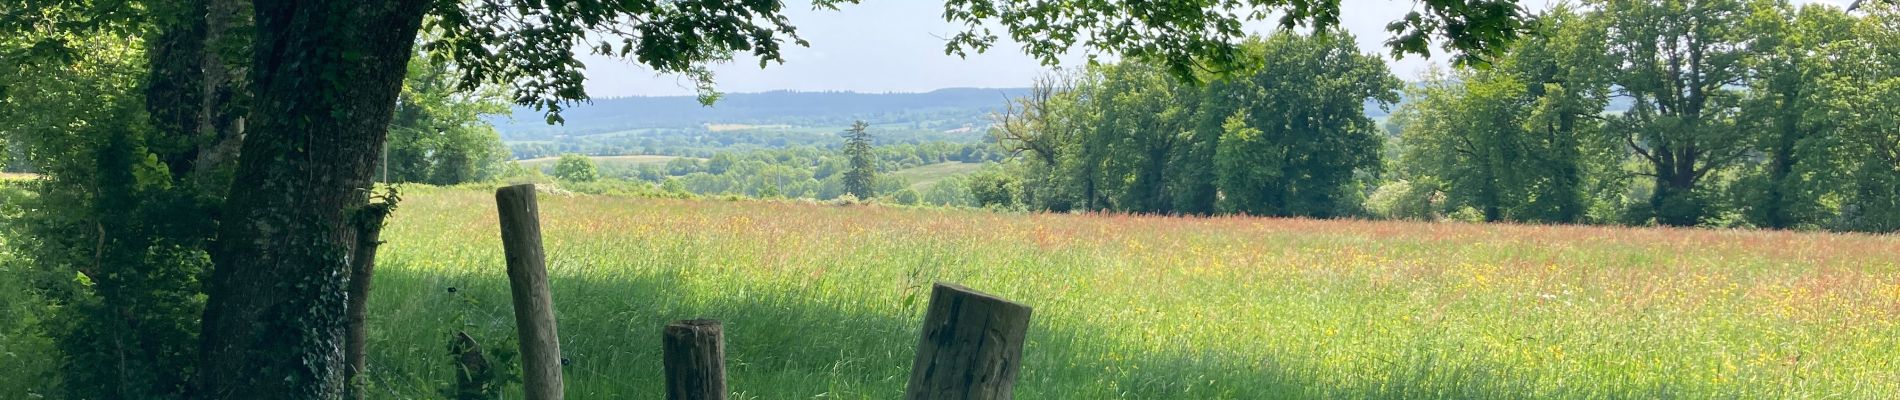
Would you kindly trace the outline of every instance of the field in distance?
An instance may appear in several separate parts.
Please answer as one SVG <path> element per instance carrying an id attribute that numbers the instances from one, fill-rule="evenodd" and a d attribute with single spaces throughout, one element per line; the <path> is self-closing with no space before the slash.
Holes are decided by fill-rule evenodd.
<path id="1" fill-rule="evenodd" d="M 1900 237 L 1841 234 L 1277 219 L 1028 214 L 873 206 L 840 207 L 794 202 L 651 199 L 543 194 L 539 204 L 571 398 L 661 398 L 660 329 L 668 321 L 704 317 L 725 320 L 730 384 L 735 399 L 892 398 L 902 395 L 931 281 L 955 282 L 1035 307 L 1016 393 L 1023 399 L 1507 398 L 1884 398 L 1900 391 Z M 391 398 L 430 397 L 454 372 L 444 349 L 453 330 L 467 330 L 485 346 L 512 350 L 512 317 L 491 191 L 414 187 L 387 229 L 371 309 L 371 394 Z"/>
<path id="2" fill-rule="evenodd" d="M 913 190 L 921 192 L 945 179 L 972 173 L 983 167 L 983 163 L 945 162 L 908 168 L 890 172 L 889 174 L 903 179 L 911 185 L 907 186 Z"/>
<path id="3" fill-rule="evenodd" d="M 681 157 L 661 155 L 621 155 L 617 156 L 588 156 L 599 165 L 628 165 L 632 166 L 647 165 L 663 165 L 672 160 Z M 559 160 L 559 157 L 544 157 L 515 161 L 525 167 L 535 167 L 550 166 Z"/>

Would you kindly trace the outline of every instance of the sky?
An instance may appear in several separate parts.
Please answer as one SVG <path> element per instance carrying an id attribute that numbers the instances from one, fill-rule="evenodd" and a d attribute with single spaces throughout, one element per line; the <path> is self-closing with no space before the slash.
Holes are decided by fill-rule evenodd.
<path id="1" fill-rule="evenodd" d="M 719 92 L 740 93 L 780 90 L 810 91 L 921 92 L 954 87 L 1023 87 L 1050 68 L 1023 54 L 1015 43 L 1002 41 L 985 53 L 963 58 L 944 54 L 945 37 L 960 31 L 957 26 L 943 21 L 941 0 L 863 0 L 863 4 L 843 6 L 840 11 L 813 11 L 804 0 L 788 0 L 787 15 L 811 47 L 784 46 L 785 62 L 760 69 L 757 60 L 744 56 L 714 67 Z M 1342 0 L 1341 25 L 1357 36 L 1361 50 L 1384 57 L 1392 71 L 1403 79 L 1414 79 L 1433 65 L 1444 66 L 1449 59 L 1439 50 L 1429 59 L 1414 55 L 1394 60 L 1382 43 L 1390 36 L 1382 28 L 1413 9 L 1415 0 Z M 693 82 L 677 75 L 662 75 L 629 62 L 607 57 L 586 56 L 587 90 L 594 97 L 694 95 Z M 1533 13 L 1557 4 L 1558 0 L 1521 0 Z M 1247 25 L 1252 32 L 1265 34 L 1276 24 L 1261 22 Z M 1086 60 L 1078 54 L 1063 59 L 1063 67 L 1079 66 Z M 1844 6 L 1849 0 L 1799 0 L 1795 3 L 1828 3 Z"/>

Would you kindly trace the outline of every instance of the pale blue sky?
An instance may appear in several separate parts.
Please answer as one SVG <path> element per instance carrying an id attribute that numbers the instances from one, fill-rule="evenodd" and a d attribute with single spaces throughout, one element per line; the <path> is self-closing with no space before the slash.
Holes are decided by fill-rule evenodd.
<path id="1" fill-rule="evenodd" d="M 883 92 L 918 92 L 950 87 L 1026 87 L 1033 77 L 1048 69 L 1022 53 L 1015 43 L 1000 43 L 987 53 L 963 59 L 943 54 L 944 38 L 959 29 L 941 19 L 941 0 L 864 0 L 862 4 L 844 7 L 841 11 L 812 11 L 805 0 L 789 0 L 787 13 L 811 47 L 786 46 L 783 53 L 787 62 L 760 69 L 755 59 L 743 58 L 716 67 L 719 91 L 736 93 L 778 90 Z M 691 82 L 677 76 L 661 75 L 617 59 L 588 57 L 587 88 L 593 97 L 688 95 L 695 93 Z M 1412 9 L 1414 0 L 1342 0 L 1342 25 L 1355 34 L 1363 50 L 1383 55 L 1387 53 L 1382 43 L 1388 36 L 1383 27 Z M 1444 65 L 1446 58 L 1441 53 L 1428 60 L 1413 55 L 1398 61 L 1385 56 L 1393 72 L 1406 79 L 1414 78 L 1431 65 Z M 1533 11 L 1547 8 L 1555 0 L 1522 0 Z M 1257 23 L 1249 26 L 1256 32 L 1268 32 L 1272 23 Z M 1797 3 L 1821 2 L 1842 5 L 1850 0 L 1796 0 Z M 1064 66 L 1080 65 L 1083 59 L 1079 55 L 1065 60 Z"/>

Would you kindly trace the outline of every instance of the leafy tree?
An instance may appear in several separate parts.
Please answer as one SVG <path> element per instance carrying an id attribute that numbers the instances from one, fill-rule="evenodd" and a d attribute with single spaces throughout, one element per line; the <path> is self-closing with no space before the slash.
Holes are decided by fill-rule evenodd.
<path id="1" fill-rule="evenodd" d="M 422 182 L 440 185 L 448 185 L 486 179 L 497 174 L 508 153 L 497 132 L 485 121 L 484 117 L 511 112 L 494 86 L 485 86 L 472 91 L 459 90 L 454 69 L 441 58 L 418 52 L 416 62 L 411 62 L 389 131 L 385 163 L 387 182 Z"/>
<path id="2" fill-rule="evenodd" d="M 1840 219 L 1831 225 L 1843 229 L 1878 232 L 1900 231 L 1900 5 L 1875 3 L 1861 5 L 1868 15 L 1857 22 L 1853 30 L 1859 39 L 1843 44 L 1834 60 L 1841 63 L 1838 74 L 1829 75 L 1824 81 L 1822 98 L 1828 99 L 1826 117 L 1840 122 L 1839 150 L 1849 182 L 1842 191 L 1843 205 Z"/>
<path id="3" fill-rule="evenodd" d="M 1208 214 L 1217 211 L 1320 216 L 1344 215 L 1357 209 L 1360 178 L 1378 167 L 1377 131 L 1363 113 L 1366 98 L 1394 101 L 1398 83 L 1373 56 L 1358 53 L 1345 33 L 1328 31 L 1314 36 L 1284 32 L 1245 44 L 1246 54 L 1259 67 L 1204 77 L 1206 86 L 1183 83 L 1160 64 L 1141 60 L 1093 66 L 1079 73 L 1040 81 L 1027 97 L 1012 100 L 993 134 L 999 143 L 1024 161 L 1009 169 L 1016 178 L 1015 198 L 1029 207 L 1060 211 L 1072 208 L 1150 213 Z"/>
<path id="4" fill-rule="evenodd" d="M 1096 207 L 1150 213 L 1170 213 L 1175 211 L 1174 204 L 1176 169 L 1188 167 L 1187 163 L 1177 159 L 1193 135 L 1188 123 L 1191 112 L 1186 105 L 1198 99 L 1200 94 L 1152 65 L 1141 63 L 1126 63 L 1102 68 L 1100 86 L 1092 89 L 1093 129 L 1084 139 L 1094 142 L 1095 160 L 1099 165 L 1093 167 L 1102 175 L 1091 180 L 1108 203 Z"/>
<path id="5" fill-rule="evenodd" d="M 1494 69 L 1462 69 L 1449 76 L 1438 73 L 1431 74 L 1424 85 L 1414 88 L 1411 98 L 1395 119 L 1401 129 L 1400 173 L 1412 180 L 1412 186 L 1442 183 L 1450 208 L 1472 207 L 1486 221 L 1579 222 L 1588 208 L 1585 194 L 1593 192 L 1590 182 L 1608 174 L 1618 157 L 1612 144 L 1596 139 L 1607 94 L 1601 67 L 1601 42 L 1566 7 L 1559 7 L 1540 17 L 1536 28 L 1542 33 L 1517 42 L 1494 60 Z"/>
<path id="6" fill-rule="evenodd" d="M 851 128 L 846 131 L 846 140 L 844 151 L 849 163 L 849 167 L 843 174 L 844 191 L 862 199 L 869 199 L 873 197 L 876 190 L 873 185 L 876 172 L 876 162 L 871 143 L 871 136 L 867 131 L 868 125 L 861 121 L 857 121 Z"/>
<path id="7" fill-rule="evenodd" d="M 571 182 L 591 182 L 599 179 L 598 169 L 592 158 L 582 155 L 569 153 L 561 156 L 557 161 L 554 168 L 553 176 L 561 180 Z"/>
<path id="8" fill-rule="evenodd" d="M 1524 120 L 1525 141 L 1543 154 L 1525 161 L 1525 165 L 1543 174 L 1528 192 L 1533 200 L 1520 213 L 1525 220 L 1571 223 L 1586 220 L 1592 210 L 1614 209 L 1617 205 L 1606 201 L 1627 187 L 1620 165 L 1628 156 L 1624 144 L 1603 134 L 1604 121 L 1602 116 L 1609 101 L 1610 89 L 1605 33 L 1568 6 L 1559 5 L 1538 17 L 1533 29 L 1538 33 L 1526 36 L 1497 58 L 1498 70 L 1513 76 L 1524 84 L 1529 113 Z M 1601 221 L 1613 219 L 1613 215 L 1598 212 L 1594 219 Z"/>
<path id="9" fill-rule="evenodd" d="M 1528 192 L 1535 185 L 1530 181 L 1545 175 L 1545 171 L 1525 169 L 1525 164 L 1548 154 L 1530 146 L 1527 139 L 1534 139 L 1523 130 L 1529 104 L 1520 100 L 1527 97 L 1527 86 L 1510 75 L 1472 71 L 1453 78 L 1439 76 L 1431 79 L 1415 94 L 1408 118 L 1401 137 L 1405 144 L 1401 164 L 1414 170 L 1409 175 L 1443 178 L 1452 208 L 1471 207 L 1480 211 L 1485 222 L 1523 218 L 1514 212 L 1536 199 Z"/>
<path id="10" fill-rule="evenodd" d="M 60 352 L 59 358 L 40 360 L 58 366 L 65 398 L 186 398 L 198 352 L 196 322 L 205 303 L 198 290 L 202 273 L 210 266 L 203 249 L 216 225 L 195 216 L 211 211 L 227 189 L 220 183 L 229 166 L 212 127 L 220 114 L 175 114 L 169 107 L 202 99 L 203 90 L 214 90 L 183 74 L 206 73 L 206 69 L 146 63 L 143 57 L 192 43 L 149 43 L 136 35 L 152 25 L 104 18 L 87 20 L 75 18 L 89 10 L 68 5 L 47 5 L 55 14 L 1 18 L 0 53 L 0 131 L 46 179 L 30 184 L 37 196 L 23 202 L 21 218 L 6 221 L 6 245 L 21 258 L 7 261 L 8 267 L 53 305 L 44 325 Z M 54 30 L 18 31 L 15 23 L 41 27 L 87 25 L 103 31 L 94 35 L 70 35 Z M 178 80 L 148 86 L 142 82 L 146 74 L 177 76 Z M 183 12 L 161 6 L 150 12 Z M 201 68 L 204 59 L 187 63 Z"/>
<path id="11" fill-rule="evenodd" d="M 1822 111 L 1828 101 L 1823 81 L 1836 65 L 1826 59 L 1833 57 L 1830 48 L 1853 38 L 1855 21 L 1839 8 L 1811 5 L 1795 10 L 1784 2 L 1757 3 L 1747 20 L 1751 42 L 1746 61 L 1751 73 L 1742 103 L 1740 128 L 1756 133 L 1754 148 L 1766 160 L 1754 164 L 1740 185 L 1746 217 L 1757 226 L 1780 229 L 1822 222 L 1826 209 L 1824 198 L 1840 185 L 1841 158 L 1836 155 L 1838 122 Z"/>
<path id="12" fill-rule="evenodd" d="M 1735 126 L 1740 96 L 1734 85 L 1743 84 L 1747 74 L 1744 58 L 1749 52 L 1745 27 L 1750 11 L 1741 0 L 1605 0 L 1592 3 L 1601 9 L 1598 15 L 1607 30 L 1608 55 L 1614 60 L 1609 79 L 1635 104 L 1625 113 L 1612 119 L 1609 130 L 1624 139 L 1629 148 L 1650 165 L 1641 174 L 1653 178 L 1653 193 L 1647 209 L 1657 223 L 1668 225 L 1697 225 L 1708 213 L 1708 196 L 1702 184 L 1712 173 L 1735 165 L 1750 153 L 1750 136 Z"/>
<path id="13" fill-rule="evenodd" d="M 1210 87 L 1211 96 L 1232 102 L 1221 110 L 1228 110 L 1215 157 L 1223 210 L 1256 215 L 1329 217 L 1347 215 L 1360 206 L 1356 198 L 1364 190 L 1362 177 L 1380 167 L 1380 130 L 1363 112 L 1367 98 L 1387 104 L 1396 102 L 1400 82 L 1390 74 L 1379 58 L 1359 53 L 1353 38 L 1344 32 L 1324 32 L 1309 36 L 1283 32 L 1249 44 L 1249 56 L 1258 62 L 1257 68 L 1235 79 L 1217 82 Z"/>
<path id="14" fill-rule="evenodd" d="M 1005 172 L 997 168 L 987 168 L 969 176 L 964 182 L 974 206 L 1009 209 L 1017 207 L 1022 197 L 1022 184 L 1017 175 Z"/>

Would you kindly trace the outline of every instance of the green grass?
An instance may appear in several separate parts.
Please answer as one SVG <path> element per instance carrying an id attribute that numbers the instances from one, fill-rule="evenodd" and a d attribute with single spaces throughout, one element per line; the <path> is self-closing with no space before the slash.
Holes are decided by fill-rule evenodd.
<path id="1" fill-rule="evenodd" d="M 1498 398 L 1889 398 L 1900 390 L 1900 238 L 1843 234 L 1265 219 L 1022 214 L 750 201 L 670 200 L 542 194 L 540 209 L 566 367 L 569 399 L 661 398 L 660 328 L 671 320 L 708 317 L 726 321 L 731 389 L 737 399 L 900 398 L 930 281 L 954 282 L 1031 305 L 1035 309 L 1016 393 L 1023 399 Z M 372 304 L 371 381 L 379 398 L 423 398 L 452 371 L 444 349 L 452 329 L 466 329 L 489 346 L 511 347 L 512 323 L 491 192 L 412 188 L 387 231 Z"/>
<path id="2" fill-rule="evenodd" d="M 910 184 L 909 188 L 919 192 L 923 192 L 942 180 L 953 177 L 970 174 L 980 169 L 983 163 L 944 162 L 903 169 L 890 172 L 891 176 L 903 178 Z"/>

